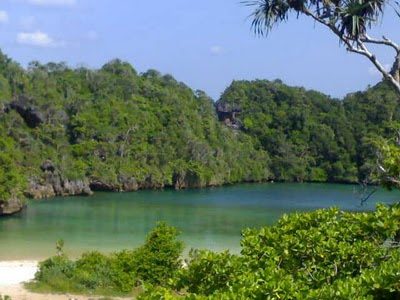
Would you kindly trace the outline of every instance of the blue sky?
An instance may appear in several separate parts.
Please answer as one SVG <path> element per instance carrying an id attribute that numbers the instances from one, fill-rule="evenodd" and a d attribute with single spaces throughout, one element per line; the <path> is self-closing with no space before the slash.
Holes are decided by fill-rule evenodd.
<path id="1" fill-rule="evenodd" d="M 346 52 L 345 47 L 340 47 L 337 39 L 325 29 L 305 18 L 295 19 L 278 27 L 267 38 L 257 38 L 250 30 L 249 9 L 240 4 L 238 0 L 151 0 L 0 0 L 0 48 L 8 55 L 25 66 L 29 61 L 38 60 L 44 63 L 51 61 L 64 61 L 73 67 L 81 65 L 96 68 L 115 57 L 128 61 L 140 72 L 152 68 L 171 75 L 195 89 L 202 89 L 216 100 L 232 80 L 271 79 L 279 78 L 291 85 L 305 86 L 340 98 L 350 92 L 366 88 L 368 84 L 374 84 L 381 79 L 365 58 Z M 384 21 L 374 33 L 378 36 L 385 34 L 400 43 L 399 19 L 393 13 L 387 12 Z M 391 63 L 393 53 L 376 46 L 375 48 L 383 64 Z"/>

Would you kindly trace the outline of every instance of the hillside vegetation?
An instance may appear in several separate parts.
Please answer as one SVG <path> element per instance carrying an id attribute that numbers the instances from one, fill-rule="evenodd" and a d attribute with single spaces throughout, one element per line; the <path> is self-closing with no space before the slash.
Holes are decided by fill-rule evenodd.
<path id="1" fill-rule="evenodd" d="M 397 96 L 393 90 L 384 84 L 380 84 L 364 92 L 360 92 L 349 95 L 342 100 L 333 99 L 324 94 L 299 87 L 290 87 L 277 80 L 272 82 L 264 80 L 249 81 L 236 81 L 224 92 L 217 104 L 218 107 L 226 107 L 240 112 L 237 117 L 243 131 L 251 137 L 256 148 L 266 151 L 270 157 L 271 178 L 282 181 L 354 182 L 366 179 L 371 180 L 376 174 L 376 162 L 379 149 L 379 141 L 383 138 L 397 138 L 397 130 L 400 126 L 400 117 Z"/>
<path id="2" fill-rule="evenodd" d="M 0 200 L 6 200 L 14 193 L 17 197 L 23 190 L 30 196 L 39 198 L 45 196 L 59 195 L 88 194 L 94 189 L 131 191 L 142 188 L 159 188 L 170 186 L 178 188 L 207 186 L 246 181 L 261 181 L 269 178 L 268 156 L 265 151 L 255 149 L 250 138 L 244 133 L 232 131 L 218 121 L 212 100 L 199 90 L 195 92 L 169 75 L 162 75 L 153 69 L 139 75 L 129 64 L 114 59 L 99 70 L 90 70 L 85 68 L 71 69 L 64 64 L 41 64 L 33 61 L 26 71 L 4 55 L 0 55 L 0 145 L 1 149 Z"/>
<path id="3" fill-rule="evenodd" d="M 73 69 L 64 64 L 31 62 L 26 70 L 0 52 L 0 212 L 7 212 L 4 204 L 26 196 L 36 198 L 64 195 L 90 194 L 94 190 L 127 191 L 168 187 L 182 188 L 214 186 L 239 182 L 254 182 L 266 180 L 334 182 L 353 182 L 372 177 L 376 168 L 377 141 L 382 137 L 394 137 L 399 119 L 398 106 L 394 92 L 383 84 L 363 92 L 352 94 L 341 101 L 316 92 L 286 85 L 279 81 L 235 81 L 224 93 L 216 104 L 203 91 L 194 91 L 171 76 L 152 70 L 139 74 L 130 64 L 116 59 L 95 70 L 82 67 Z M 16 207 L 23 205 L 14 203 Z"/>

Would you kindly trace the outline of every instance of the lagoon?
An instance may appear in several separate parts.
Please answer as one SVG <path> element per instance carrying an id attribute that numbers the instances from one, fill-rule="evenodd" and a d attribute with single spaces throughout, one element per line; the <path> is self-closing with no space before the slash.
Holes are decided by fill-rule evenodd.
<path id="1" fill-rule="evenodd" d="M 298 211 L 307 211 L 334 206 L 346 211 L 358 211 L 373 210 L 376 202 L 393 203 L 400 200 L 400 192 L 380 190 L 364 206 L 360 206 L 360 198 L 354 193 L 359 187 L 354 185 L 303 183 L 261 183 L 259 184 L 241 184 L 216 188 L 182 190 L 142 191 L 123 193 L 99 192 L 89 197 L 59 197 L 38 201 L 30 201 L 26 210 L 19 214 L 9 217 L 0 218 L 0 260 L 33 260 L 42 259 L 55 254 L 55 242 L 60 239 L 64 240 L 67 255 L 75 257 L 88 250 L 97 250 L 107 252 L 138 247 L 158 221 L 164 221 L 179 228 L 182 232 L 181 238 L 188 248 L 205 248 L 218 251 L 228 249 L 234 252 L 240 251 L 240 230 L 249 227 L 258 227 L 275 224 L 282 214 Z"/>

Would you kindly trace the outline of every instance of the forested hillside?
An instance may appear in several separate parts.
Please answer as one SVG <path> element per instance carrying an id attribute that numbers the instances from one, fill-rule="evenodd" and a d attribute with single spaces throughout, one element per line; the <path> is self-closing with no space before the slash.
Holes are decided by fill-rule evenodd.
<path id="1" fill-rule="evenodd" d="M 163 75 L 153 69 L 139 75 L 132 66 L 119 60 L 113 60 L 98 70 L 83 68 L 71 69 L 65 64 L 31 62 L 26 70 L 5 55 L 0 55 L 0 213 L 10 213 L 22 206 L 21 195 L 36 198 L 64 195 L 89 194 L 94 190 L 128 191 L 168 187 L 182 188 L 211 186 L 231 183 L 270 180 L 291 181 L 352 182 L 371 176 L 376 165 L 376 148 L 374 144 L 380 136 L 394 137 L 399 118 L 395 94 L 382 84 L 367 91 L 350 95 L 342 101 L 303 88 L 289 87 L 278 81 L 233 82 L 216 104 L 202 91 L 194 91 L 169 75 Z"/>
<path id="2" fill-rule="evenodd" d="M 253 82 L 243 81 L 236 81 L 226 90 L 217 104 L 219 110 L 235 112 L 235 116 L 220 116 L 221 119 L 240 128 L 251 137 L 256 148 L 267 151 L 270 157 L 270 168 L 273 179 L 284 181 L 354 182 L 358 180 L 371 179 L 376 173 L 376 164 L 379 140 L 383 138 L 396 138 L 400 119 L 398 103 L 395 92 L 382 83 L 364 92 L 360 92 L 348 95 L 344 100 L 333 99 L 316 91 L 308 91 L 300 87 L 290 87 L 277 80 L 273 82 L 258 80 Z"/>
<path id="3" fill-rule="evenodd" d="M 265 151 L 254 149 L 251 139 L 245 134 L 231 130 L 218 121 L 212 100 L 199 90 L 195 92 L 169 75 L 162 75 L 152 69 L 140 75 L 128 64 L 115 59 L 98 70 L 90 70 L 85 68 L 71 69 L 64 64 L 51 63 L 44 65 L 33 61 L 26 71 L 4 55 L 0 55 L 0 201 L 21 196 L 22 192 L 36 198 L 59 195 L 90 194 L 93 189 L 130 191 L 142 188 L 161 188 L 169 185 L 178 188 L 207 186 L 246 181 L 260 181 L 270 178 L 268 166 L 269 160 Z"/>

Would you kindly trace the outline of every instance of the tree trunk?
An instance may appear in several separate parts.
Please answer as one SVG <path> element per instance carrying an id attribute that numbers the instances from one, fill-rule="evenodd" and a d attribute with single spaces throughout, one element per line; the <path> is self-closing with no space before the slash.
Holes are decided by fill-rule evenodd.
<path id="1" fill-rule="evenodd" d="M 395 61 L 392 67 L 390 74 L 393 78 L 395 82 L 394 84 L 399 94 L 400 94 L 400 51 L 399 51 L 396 56 Z M 397 83 L 397 87 L 396 85 L 395 83 Z"/>

